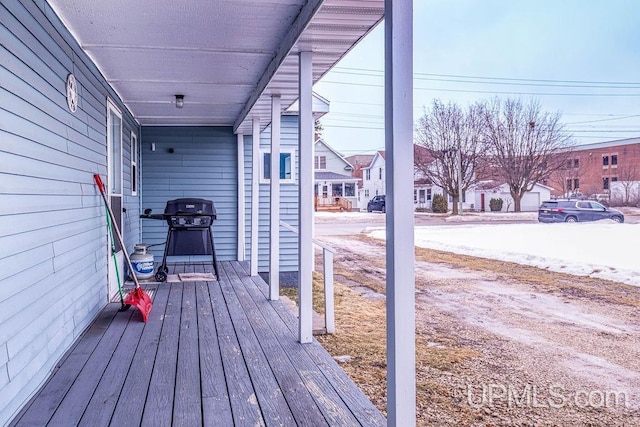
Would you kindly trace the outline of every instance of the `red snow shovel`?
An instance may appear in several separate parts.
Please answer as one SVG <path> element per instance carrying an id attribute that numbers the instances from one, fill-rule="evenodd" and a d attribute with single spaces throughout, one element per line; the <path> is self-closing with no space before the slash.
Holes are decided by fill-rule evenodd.
<path id="1" fill-rule="evenodd" d="M 113 213 L 108 203 L 104 185 L 99 174 L 94 174 L 94 180 L 101 193 L 104 202 L 109 214 L 113 228 L 120 244 L 123 250 L 124 256 L 128 267 L 135 284 L 135 288 L 128 293 L 124 298 L 123 304 L 134 305 L 141 312 L 144 323 L 146 322 L 150 311 L 152 307 L 152 302 L 150 297 L 139 284 L 138 280 L 134 273 L 130 258 L 117 223 L 115 221 Z"/>

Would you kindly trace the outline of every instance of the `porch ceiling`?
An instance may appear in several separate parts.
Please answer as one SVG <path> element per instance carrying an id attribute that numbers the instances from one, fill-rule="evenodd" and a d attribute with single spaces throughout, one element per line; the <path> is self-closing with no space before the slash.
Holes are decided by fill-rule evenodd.
<path id="1" fill-rule="evenodd" d="M 85 0 L 47 0 L 119 95 L 141 125 L 201 125 L 232 126 L 240 133 L 251 133 L 251 117 L 260 116 L 262 128 L 270 122 L 270 95 L 281 94 L 283 110 L 298 98 L 297 54 L 301 49 L 313 51 L 313 79 L 314 83 L 382 19 L 384 8 L 383 0 L 150 0 L 116 0 L 92 2 L 89 6 Z M 174 104 L 176 94 L 184 94 L 184 108 L 178 109 Z"/>

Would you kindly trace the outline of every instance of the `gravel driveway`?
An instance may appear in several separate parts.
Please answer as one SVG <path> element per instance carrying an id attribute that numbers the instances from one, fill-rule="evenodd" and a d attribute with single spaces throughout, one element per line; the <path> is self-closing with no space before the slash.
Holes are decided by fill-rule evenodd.
<path id="1" fill-rule="evenodd" d="M 485 261 L 480 267 L 464 257 L 452 255 L 450 262 L 430 262 L 419 256 L 416 262 L 416 330 L 433 337 L 428 346 L 473 348 L 477 353 L 449 371 L 419 366 L 420 373 L 438 384 L 450 405 L 441 406 L 427 402 L 419 415 L 421 425 L 554 425 L 563 426 L 586 425 L 619 426 L 640 425 L 640 290 L 636 287 L 555 273 L 539 271 L 545 279 L 536 279 L 536 268 L 512 266 L 497 261 Z M 384 277 L 384 243 L 359 236 L 320 236 L 321 240 L 337 249 L 336 259 L 337 281 L 355 288 L 358 283 L 340 278 L 339 271 L 350 271 L 371 283 Z M 361 290 L 364 297 L 380 295 Z"/>

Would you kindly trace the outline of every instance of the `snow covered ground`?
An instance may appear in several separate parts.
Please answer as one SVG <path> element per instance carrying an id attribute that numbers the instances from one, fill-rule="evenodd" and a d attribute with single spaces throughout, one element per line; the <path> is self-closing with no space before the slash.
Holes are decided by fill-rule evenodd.
<path id="1" fill-rule="evenodd" d="M 415 236 L 416 246 L 487 258 L 496 259 L 534 266 L 560 272 L 612 280 L 633 285 L 640 286 L 640 267 L 638 245 L 640 241 L 640 224 L 617 224 L 607 221 L 569 224 L 565 223 L 551 224 L 532 223 L 526 224 L 484 224 L 468 225 L 464 224 L 416 227 Z M 385 228 L 376 228 L 369 232 L 369 236 L 385 239 Z"/>

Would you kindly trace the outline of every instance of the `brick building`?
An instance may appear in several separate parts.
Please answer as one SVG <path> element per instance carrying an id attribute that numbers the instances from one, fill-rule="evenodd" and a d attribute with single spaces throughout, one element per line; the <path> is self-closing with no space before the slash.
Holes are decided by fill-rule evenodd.
<path id="1" fill-rule="evenodd" d="M 554 188 L 553 195 L 557 196 L 570 195 L 578 193 L 588 197 L 608 198 L 615 182 L 627 182 L 640 181 L 640 138 L 632 138 L 628 139 L 618 140 L 576 146 L 566 162 L 566 166 L 552 175 L 546 184 Z"/>

